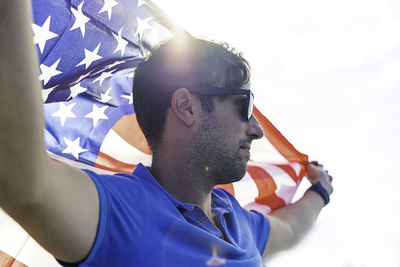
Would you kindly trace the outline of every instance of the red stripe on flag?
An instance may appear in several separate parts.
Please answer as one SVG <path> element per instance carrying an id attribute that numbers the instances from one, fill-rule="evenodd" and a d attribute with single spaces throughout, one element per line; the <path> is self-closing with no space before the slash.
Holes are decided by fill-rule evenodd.
<path id="1" fill-rule="evenodd" d="M 282 207 L 286 205 L 283 199 L 282 199 L 275 194 L 277 187 L 275 182 L 269 173 L 262 168 L 255 166 L 248 166 L 247 170 L 253 179 L 257 186 L 259 193 L 258 197 L 255 198 L 255 202 L 260 204 L 267 205 L 273 210 Z"/>
<path id="2" fill-rule="evenodd" d="M 126 173 L 131 174 L 135 168 L 136 166 L 137 165 L 125 163 L 115 159 L 115 158 L 111 157 L 104 153 L 100 152 L 99 153 L 95 163 L 94 167 L 111 171 L 121 173 Z"/>
<path id="3" fill-rule="evenodd" d="M 284 200 L 275 194 L 277 187 L 275 182 L 269 173 L 262 168 L 255 166 L 248 166 L 247 170 L 253 179 L 257 186 L 259 194 L 257 198 L 255 198 L 255 202 L 260 204 L 269 206 L 273 210 L 285 206 L 286 204 Z"/>
<path id="4" fill-rule="evenodd" d="M 269 194 L 271 195 L 266 195 L 261 197 L 257 197 L 255 200 L 255 202 L 260 204 L 269 206 L 272 209 L 270 210 L 274 210 L 282 207 L 286 205 L 285 201 L 281 198 L 276 195 L 277 194 Z"/>
<path id="5" fill-rule="evenodd" d="M 151 150 L 148 145 L 145 137 L 137 122 L 136 114 L 130 114 L 124 116 L 117 122 L 115 124 L 112 128 L 117 134 L 129 144 L 145 154 L 152 154 Z"/>
<path id="6" fill-rule="evenodd" d="M 301 178 L 299 177 L 303 177 L 300 175 L 300 176 L 297 176 L 295 171 L 290 165 L 286 164 L 273 164 L 276 166 L 280 168 L 288 174 L 294 181 L 297 185 L 301 180 Z M 303 166 L 301 165 L 302 170 L 303 170 Z M 301 174 L 301 172 L 299 173 Z"/>
<path id="7" fill-rule="evenodd" d="M 280 154 L 286 159 L 290 162 L 299 162 L 304 163 L 308 162 L 308 156 L 297 151 L 294 147 L 278 130 L 255 106 L 254 109 L 254 114 L 264 131 L 264 135 Z"/>
<path id="8" fill-rule="evenodd" d="M 248 172 L 254 181 L 257 186 L 259 192 L 258 197 L 262 197 L 266 195 L 272 194 L 276 191 L 277 187 L 274 180 L 272 178 L 269 173 L 266 172 L 263 168 L 256 166 L 248 166 L 247 169 Z"/>
<path id="9" fill-rule="evenodd" d="M 216 187 L 222 188 L 224 189 L 234 196 L 235 196 L 234 191 L 234 187 L 233 187 L 232 183 L 228 184 L 218 185 Z"/>
<path id="10" fill-rule="evenodd" d="M 11 267 L 11 266 L 15 260 L 15 259 L 7 254 L 0 250 L 0 266 L 3 267 Z"/>
<path id="11" fill-rule="evenodd" d="M 28 267 L 28 266 L 18 261 L 14 258 L 4 252 L 0 250 L 0 267 Z"/>

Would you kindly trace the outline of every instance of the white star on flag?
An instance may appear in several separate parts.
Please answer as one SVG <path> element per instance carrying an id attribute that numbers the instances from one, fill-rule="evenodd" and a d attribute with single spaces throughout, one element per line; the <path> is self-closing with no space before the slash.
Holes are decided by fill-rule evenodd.
<path id="1" fill-rule="evenodd" d="M 113 70 L 109 72 L 102 72 L 100 76 L 96 78 L 93 82 L 94 83 L 98 81 L 99 81 L 99 83 L 100 87 L 105 79 L 113 76 L 113 74 L 112 73 L 116 70 Z"/>
<path id="2" fill-rule="evenodd" d="M 77 96 L 77 95 L 86 91 L 88 89 L 84 87 L 82 87 L 80 83 L 78 83 L 70 87 L 71 94 L 70 95 L 68 98 L 69 100 L 69 98 L 73 98 Z"/>
<path id="3" fill-rule="evenodd" d="M 101 10 L 98 12 L 99 14 L 103 12 L 107 11 L 109 20 L 111 19 L 112 12 L 112 8 L 117 5 L 119 4 L 116 1 L 112 0 L 104 0 L 104 4 Z"/>
<path id="4" fill-rule="evenodd" d="M 138 0 L 137 7 L 139 7 L 143 5 L 148 5 L 146 4 L 148 3 L 143 0 Z"/>
<path id="5" fill-rule="evenodd" d="M 71 7 L 71 10 L 75 18 L 75 21 L 73 25 L 70 30 L 71 31 L 78 28 L 80 29 L 83 38 L 85 34 L 85 24 L 91 20 L 86 16 L 85 16 L 82 11 L 83 1 L 78 7 L 78 9 L 77 10 Z"/>
<path id="6" fill-rule="evenodd" d="M 145 30 L 148 29 L 152 28 L 151 27 L 147 22 L 153 18 L 147 18 L 143 20 L 138 17 L 137 18 L 137 28 L 134 36 L 138 36 L 138 39 L 141 41 Z"/>
<path id="7" fill-rule="evenodd" d="M 104 113 L 107 108 L 107 106 L 104 106 L 99 108 L 94 104 L 93 103 L 93 108 L 92 112 L 89 113 L 84 116 L 85 118 L 89 118 L 93 119 L 93 127 L 96 127 L 97 124 L 100 119 L 108 119 L 108 118 Z"/>
<path id="8" fill-rule="evenodd" d="M 49 66 L 47 66 L 43 64 L 40 65 L 41 74 L 39 77 L 40 80 L 43 81 L 43 82 L 45 86 L 52 77 L 62 73 L 63 72 L 59 71 L 56 69 L 61 59 L 60 57 L 53 65 Z"/>
<path id="9" fill-rule="evenodd" d="M 118 35 L 117 35 L 113 33 L 113 35 L 118 43 L 116 49 L 112 52 L 115 53 L 121 50 L 121 56 L 123 56 L 125 52 L 126 46 L 128 45 L 128 41 L 125 40 L 122 36 L 122 28 L 121 28 L 118 33 Z"/>
<path id="10" fill-rule="evenodd" d="M 127 95 L 121 95 L 122 98 L 125 98 L 129 100 L 129 104 L 133 104 L 133 93 L 131 92 L 129 96 Z"/>
<path id="11" fill-rule="evenodd" d="M 67 118 L 76 118 L 75 114 L 71 111 L 73 107 L 74 107 L 76 103 L 73 103 L 67 106 L 62 103 L 64 102 L 60 102 L 59 105 L 59 110 L 52 114 L 51 116 L 60 118 L 61 125 L 64 126 L 64 124 Z"/>
<path id="12" fill-rule="evenodd" d="M 64 137 L 63 139 L 67 146 L 62 152 L 63 153 L 67 153 L 71 154 L 77 159 L 79 159 L 79 154 L 84 152 L 88 150 L 81 147 L 80 146 L 80 137 L 78 137 L 73 141 L 69 140 L 68 138 Z"/>
<path id="13" fill-rule="evenodd" d="M 98 51 L 100 47 L 101 43 L 99 43 L 97 47 L 92 51 L 85 49 L 84 48 L 85 54 L 85 59 L 84 59 L 79 63 L 75 66 L 77 67 L 81 65 L 85 64 L 85 69 L 87 69 L 92 63 L 93 62 L 102 58 L 102 56 L 98 55 Z"/>
<path id="14" fill-rule="evenodd" d="M 111 86 L 109 89 L 108 88 L 105 94 L 101 93 L 101 99 L 98 101 L 105 103 L 112 99 L 113 98 L 109 95 L 112 88 Z"/>
<path id="15" fill-rule="evenodd" d="M 46 20 L 42 26 L 39 26 L 33 23 L 32 22 L 32 27 L 34 34 L 33 42 L 39 46 L 40 53 L 43 53 L 44 48 L 46 44 L 47 40 L 54 38 L 58 36 L 59 35 L 49 30 L 51 18 L 51 16 L 49 16 Z"/>

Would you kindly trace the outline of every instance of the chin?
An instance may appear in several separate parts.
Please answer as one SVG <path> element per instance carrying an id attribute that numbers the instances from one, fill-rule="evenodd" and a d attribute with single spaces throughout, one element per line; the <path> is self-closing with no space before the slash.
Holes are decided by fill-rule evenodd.
<path id="1" fill-rule="evenodd" d="M 247 163 L 245 164 L 239 168 L 237 164 L 234 168 L 230 168 L 229 171 L 227 171 L 223 173 L 220 174 L 220 179 L 218 179 L 217 184 L 227 184 L 239 181 L 244 177 L 246 173 L 246 169 Z"/>

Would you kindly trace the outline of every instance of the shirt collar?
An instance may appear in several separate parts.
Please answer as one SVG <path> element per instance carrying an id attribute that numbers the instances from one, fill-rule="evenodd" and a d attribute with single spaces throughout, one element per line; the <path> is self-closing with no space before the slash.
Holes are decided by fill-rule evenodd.
<path id="1" fill-rule="evenodd" d="M 145 180 L 149 182 L 163 192 L 171 201 L 178 209 L 190 211 L 194 209 L 195 205 L 190 203 L 183 203 L 176 199 L 165 190 L 152 175 L 147 167 L 146 167 L 140 162 L 136 167 L 132 174 L 137 177 Z M 218 209 L 224 213 L 228 213 L 232 211 L 231 204 L 222 197 L 213 190 L 212 195 L 212 209 Z"/>
<path id="2" fill-rule="evenodd" d="M 176 199 L 165 190 L 158 182 L 153 176 L 150 172 L 148 168 L 143 165 L 143 164 L 139 163 L 136 167 L 132 174 L 139 178 L 143 179 L 149 182 L 163 192 L 171 201 L 175 206 L 176 207 L 180 209 L 189 210 L 187 211 L 193 210 L 194 206 L 193 204 L 180 202 L 180 201 Z"/>

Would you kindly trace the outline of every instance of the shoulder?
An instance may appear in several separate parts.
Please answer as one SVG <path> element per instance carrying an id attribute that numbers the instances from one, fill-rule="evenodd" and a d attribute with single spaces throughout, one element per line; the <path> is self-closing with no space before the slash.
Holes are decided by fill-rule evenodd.
<path id="1" fill-rule="evenodd" d="M 221 188 L 214 188 L 213 193 L 213 201 L 217 200 L 220 203 L 224 203 L 224 205 L 232 210 L 232 215 L 231 219 L 234 219 L 240 226 L 242 230 L 247 229 L 251 234 L 258 250 L 262 253 L 265 249 L 268 240 L 270 228 L 270 224 L 269 220 L 267 216 L 255 210 L 248 210 L 242 207 L 232 194 L 225 190 Z"/>
<path id="2" fill-rule="evenodd" d="M 248 210 L 242 207 L 242 206 L 233 195 L 229 192 L 222 188 L 217 188 L 217 187 L 213 189 L 213 200 L 215 201 L 216 200 L 220 202 L 218 203 L 222 203 L 231 207 L 235 212 L 239 212 L 243 214 L 247 217 L 251 217 L 253 220 L 253 217 L 257 217 L 264 220 L 266 219 L 267 221 L 267 216 L 255 210 Z"/>
<path id="3" fill-rule="evenodd" d="M 233 195 L 224 189 L 219 187 L 215 187 L 214 189 L 213 187 L 213 195 L 217 195 L 223 198 L 231 199 L 232 198 L 234 199 Z"/>
<path id="4" fill-rule="evenodd" d="M 89 255 L 82 264 L 85 266 L 111 266 L 109 261 L 115 258 L 115 253 L 127 255 L 136 251 L 140 244 L 143 234 L 143 230 L 149 219 L 146 212 L 148 208 L 148 191 L 141 178 L 130 174 L 116 174 L 112 175 L 104 174 L 98 174 L 92 171 L 84 170 L 96 185 L 100 204 L 100 214 L 95 242 Z M 125 247 L 120 249 L 121 243 Z M 120 259 L 126 259 L 127 256 Z M 125 238 L 127 237 L 135 237 L 133 238 Z"/>
<path id="5" fill-rule="evenodd" d="M 223 206 L 230 209 L 234 210 L 235 212 L 239 211 L 243 209 L 233 195 L 224 189 L 222 188 L 217 187 L 213 189 L 212 196 L 212 201 L 215 203 L 219 206 Z"/>
<path id="6" fill-rule="evenodd" d="M 218 198 L 226 200 L 232 202 L 239 204 L 235 198 L 231 193 L 224 189 L 219 187 L 215 187 L 212 192 L 213 198 L 217 197 Z"/>
<path id="7" fill-rule="evenodd" d="M 99 182 L 102 186 L 116 186 L 132 184 L 141 184 L 141 179 L 132 174 L 121 173 L 111 174 L 99 174 L 93 171 L 84 169 L 83 170 L 96 184 L 96 186 Z"/>
<path id="8" fill-rule="evenodd" d="M 99 197 L 102 203 L 118 200 L 135 201 L 139 201 L 143 198 L 146 191 L 146 187 L 143 182 L 140 178 L 134 175 L 130 174 L 126 174 L 120 173 L 111 175 L 109 174 L 98 174 L 92 171 L 88 170 L 84 170 L 96 185 Z"/>

